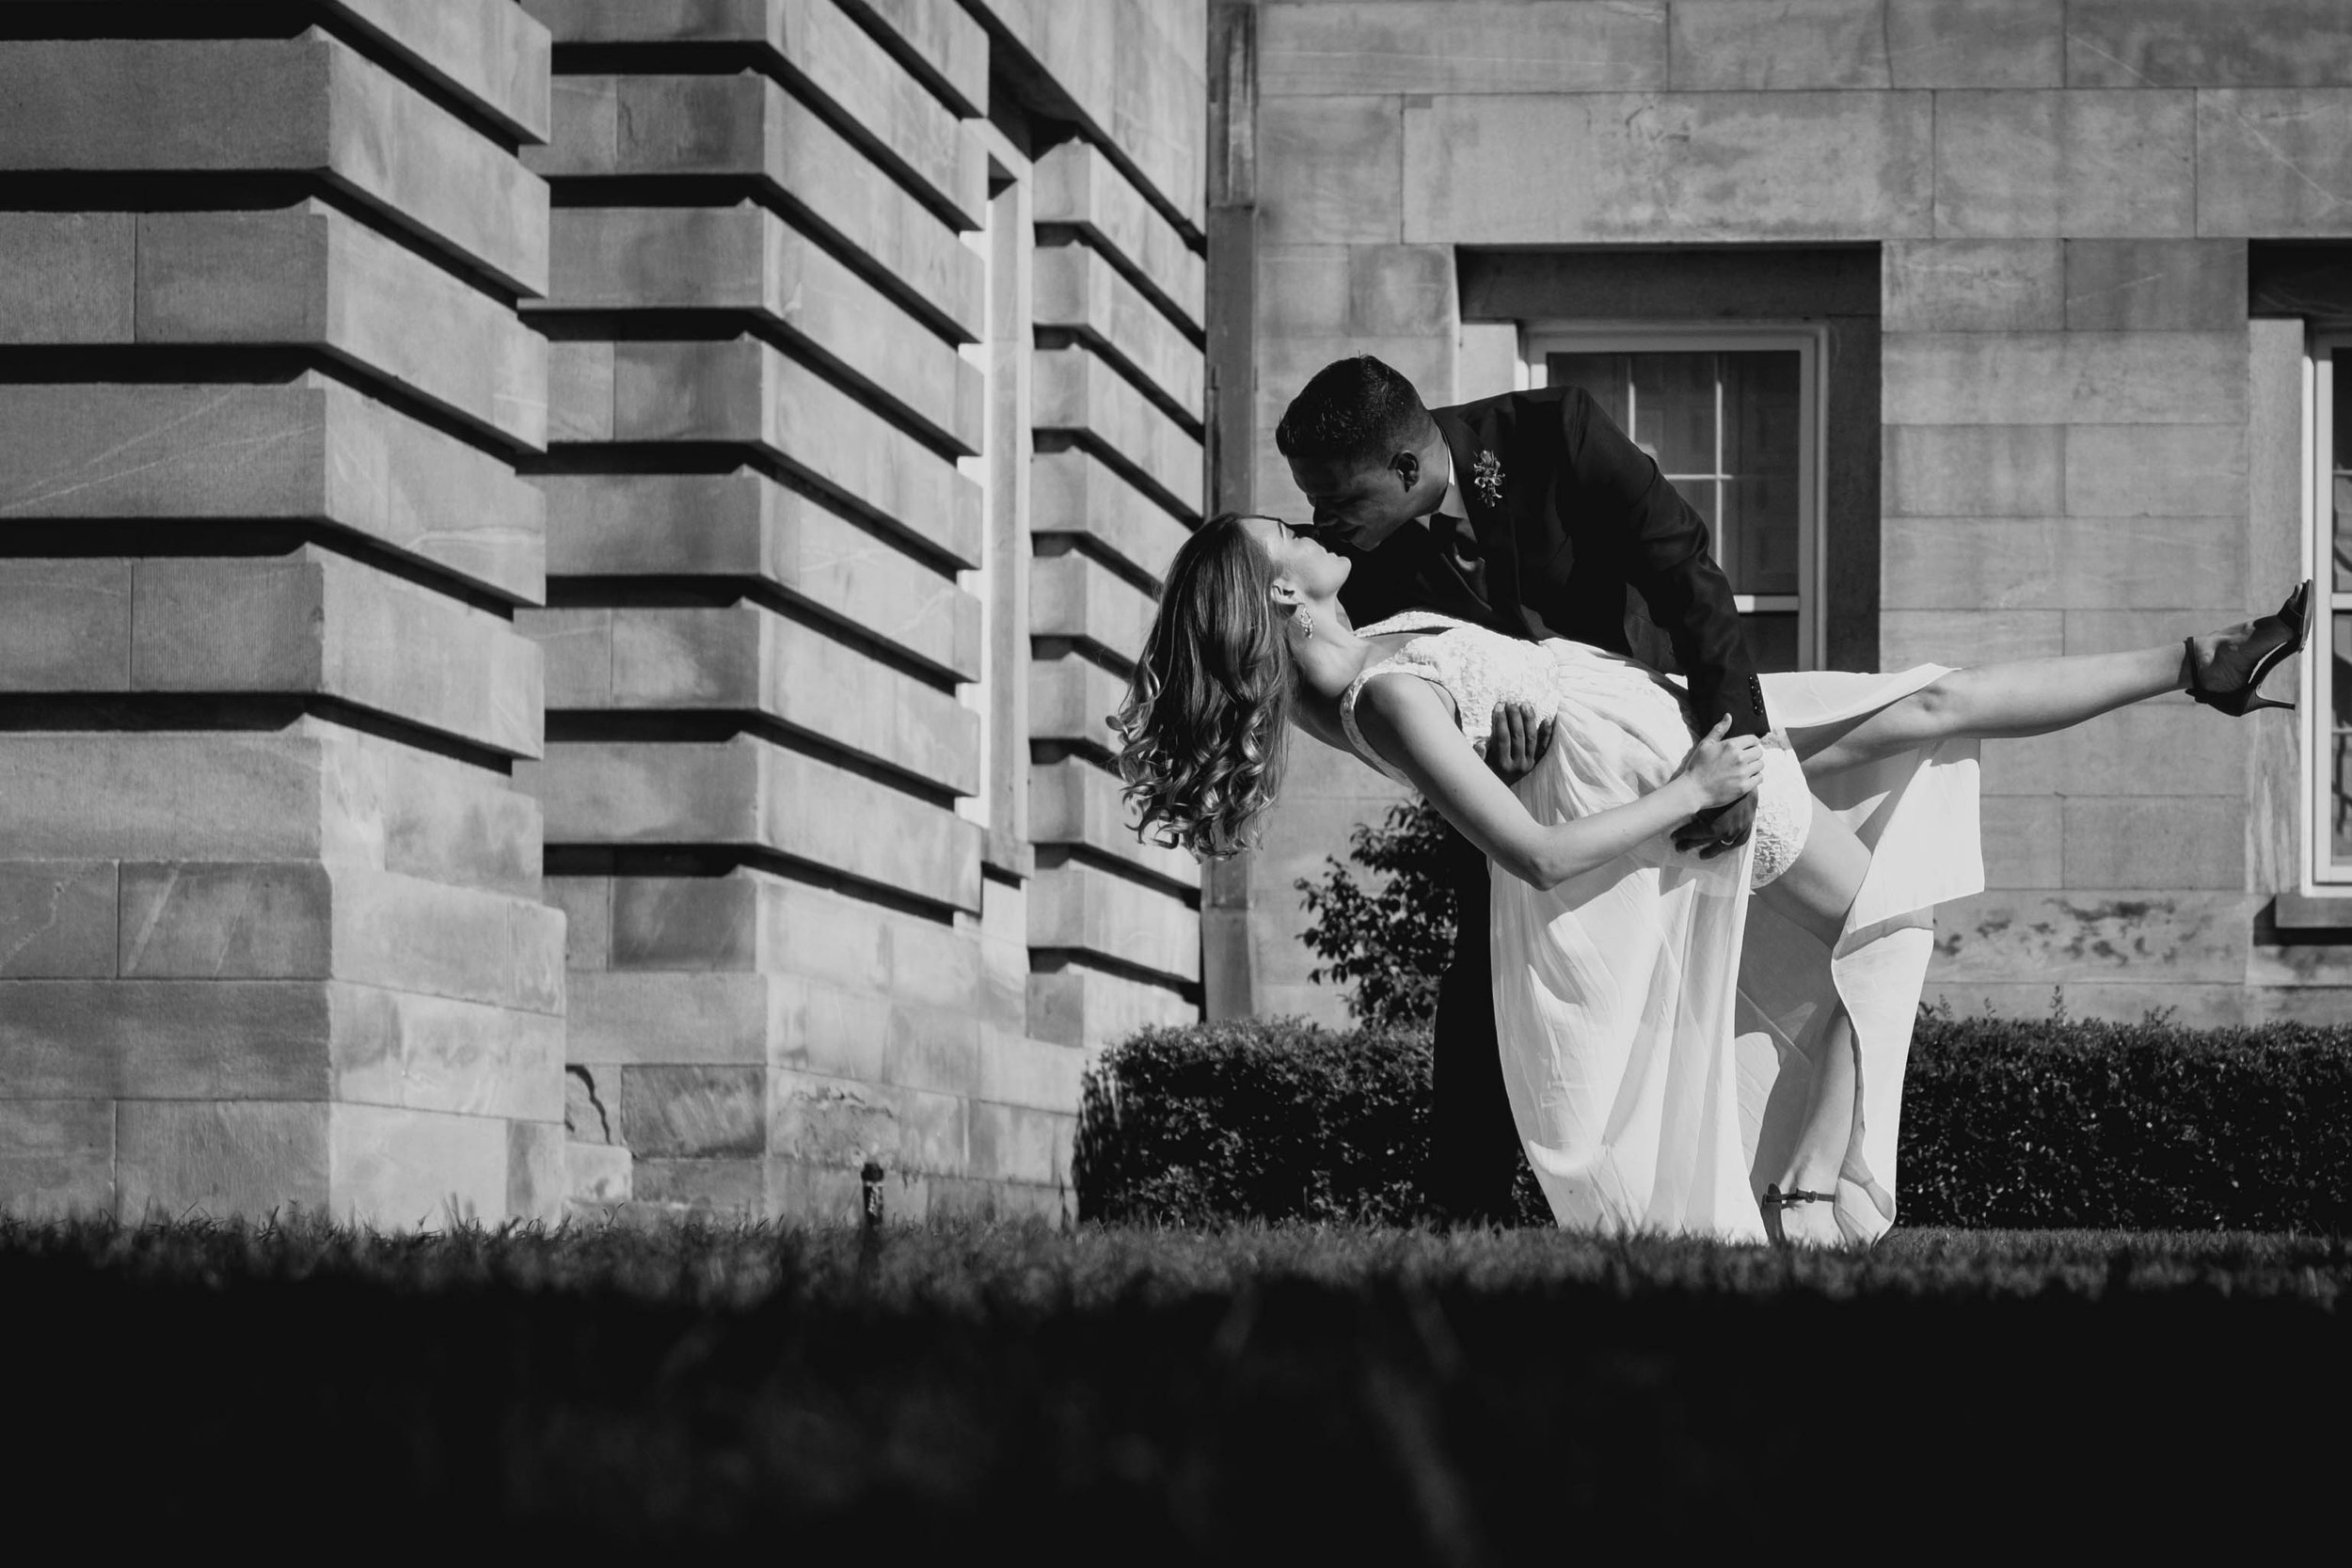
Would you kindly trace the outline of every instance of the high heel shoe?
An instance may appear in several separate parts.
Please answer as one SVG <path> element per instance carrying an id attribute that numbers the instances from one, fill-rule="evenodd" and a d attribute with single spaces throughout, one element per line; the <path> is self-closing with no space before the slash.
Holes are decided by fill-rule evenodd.
<path id="1" fill-rule="evenodd" d="M 2234 717 L 2264 708 L 2293 708 L 2296 704 L 2260 695 L 2261 682 L 2285 659 L 2300 652 L 2309 635 L 2309 602 L 2312 585 L 2308 578 L 2294 591 L 2276 614 L 2253 620 L 2244 637 L 2217 650 L 2210 658 L 2201 663 L 2195 636 L 2185 639 L 2189 695 L 2197 702 Z"/>
<path id="2" fill-rule="evenodd" d="M 1796 1205 L 1812 1202 L 1823 1202 L 1835 1205 L 1837 1196 L 1835 1192 L 1820 1192 L 1793 1188 L 1785 1192 L 1774 1183 L 1770 1183 L 1758 1203 L 1769 1237 L 1774 1243 L 1785 1246 L 1798 1244 L 1788 1235 L 1781 1211 Z M 1805 1238 L 1806 1244 L 1835 1244 L 1822 1240 Z"/>

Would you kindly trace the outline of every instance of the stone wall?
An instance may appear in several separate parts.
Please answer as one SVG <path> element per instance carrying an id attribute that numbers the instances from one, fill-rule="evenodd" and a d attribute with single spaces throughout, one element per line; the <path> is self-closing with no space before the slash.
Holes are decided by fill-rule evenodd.
<path id="1" fill-rule="evenodd" d="M 1257 506 L 1297 506 L 1270 431 L 1293 390 L 1343 352 L 1377 352 L 1438 398 L 1500 389 L 1459 385 L 1463 256 L 1548 251 L 1565 277 L 1594 249 L 1765 255 L 1755 246 L 1862 246 L 1879 257 L 1880 415 L 1876 660 L 1885 667 L 2147 645 L 2273 604 L 2298 572 L 2297 326 L 2248 319 L 2248 243 L 2352 236 L 2352 15 L 2333 0 L 1574 0 L 1531 4 L 1267 3 L 1255 8 Z M 2337 945 L 2276 946 L 2255 935 L 2272 894 L 2295 887 L 2293 724 L 2276 716 L 2233 726 L 2174 697 L 2054 738 L 1988 745 L 1984 773 L 1989 893 L 1944 913 L 1931 990 L 1963 1009 L 2042 1014 L 2059 986 L 2073 1012 L 2127 1016 L 2169 1006 L 2188 1022 L 2337 1014 L 2352 974 Z M 1293 881 L 1392 795 L 1371 772 L 1314 746 L 1248 881 L 1251 1006 L 1338 1018 L 1339 997 L 1308 983 Z M 1689 318 L 1727 313 L 1700 292 Z"/>
<path id="2" fill-rule="evenodd" d="M 1198 0 L 1029 5 L 998 0 L 323 0 L 257 8 L 24 7 L 0 16 L 0 1200 L 18 1211 L 318 1208 L 390 1225 L 631 1205 L 641 1212 L 848 1212 L 867 1160 L 886 1167 L 893 1212 L 1058 1208 L 1087 1053 L 1136 1022 L 1198 1014 L 1197 873 L 1122 833 L 1105 727 L 1164 565 L 1201 507 L 1203 16 Z"/>
<path id="3" fill-rule="evenodd" d="M 146 8 L 93 4 L 44 19 L 83 37 L 0 40 L 0 1192 L 31 1208 L 249 1211 L 298 1204 L 400 1225 L 457 1213 L 551 1217 L 564 1204 L 562 918 L 540 900 L 540 811 L 507 775 L 541 747 L 541 659 L 512 619 L 544 594 L 542 505 L 516 470 L 546 445 L 546 346 L 516 309 L 548 282 L 548 190 L 517 154 L 548 127 L 545 32 L 511 7 L 353 3 L 318 6 L 274 36 L 146 40 Z"/>

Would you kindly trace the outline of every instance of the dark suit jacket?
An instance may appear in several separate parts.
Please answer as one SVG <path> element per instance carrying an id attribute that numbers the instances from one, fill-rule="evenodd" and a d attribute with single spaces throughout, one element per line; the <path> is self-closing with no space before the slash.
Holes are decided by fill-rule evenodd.
<path id="1" fill-rule="evenodd" d="M 1356 562 L 1340 598 L 1354 624 L 1361 626 L 1414 608 L 1436 610 L 1524 638 L 1563 637 L 1629 655 L 1659 669 L 1685 673 L 1699 734 L 1728 713 L 1734 734 L 1763 735 L 1769 727 L 1763 697 L 1743 642 L 1729 584 L 1711 556 L 1708 528 L 1644 454 L 1581 388 L 1559 388 L 1503 395 L 1432 412 L 1453 454 L 1454 471 L 1485 566 L 1483 599 L 1419 522 L 1408 523 L 1367 553 L 1335 542 L 1330 546 Z M 1480 483 L 1481 471 L 1499 475 L 1499 483 Z"/>

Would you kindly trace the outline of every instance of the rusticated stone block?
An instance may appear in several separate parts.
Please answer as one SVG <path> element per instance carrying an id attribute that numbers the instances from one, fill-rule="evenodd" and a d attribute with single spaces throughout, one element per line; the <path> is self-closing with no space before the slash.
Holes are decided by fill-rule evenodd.
<path id="1" fill-rule="evenodd" d="M 275 212 L 146 213 L 138 221 L 137 341 L 161 344 L 262 343 L 314 347 L 402 387 L 494 437 L 534 450 L 546 443 L 546 344 L 508 307 L 321 202 L 312 200 Z"/>
<path id="2" fill-rule="evenodd" d="M 735 846 L 764 848 L 953 908 L 977 908 L 979 830 L 948 811 L 809 755 L 745 736 L 716 744 L 556 743 L 544 765 L 524 765 L 516 777 L 544 801 L 549 843 Z"/>
<path id="3" fill-rule="evenodd" d="M 1077 640 L 1123 668 L 1132 666 L 1143 650 L 1157 606 L 1152 597 L 1086 556 L 1072 553 L 1036 559 L 1031 563 L 1030 635 Z"/>
<path id="4" fill-rule="evenodd" d="M 748 43 L 765 49 L 768 62 L 804 93 L 829 105 L 843 123 L 854 126 L 870 152 L 944 214 L 968 229 L 981 227 L 986 198 L 986 157 L 978 139 L 831 0 L 530 0 L 532 12 L 548 25 L 558 44 Z"/>
<path id="5" fill-rule="evenodd" d="M 1988 742 L 1983 748 L 1982 788 L 1989 795 L 2218 796 L 2244 799 L 2247 762 L 2237 744 L 2217 744 L 2212 715 L 2183 698 L 2169 698 L 2113 712 L 2073 729 L 2041 736 Z"/>
<path id="6" fill-rule="evenodd" d="M 1883 339 L 1883 405 L 1884 420 L 1895 425 L 2133 424 L 2244 424 L 2246 409 L 2246 341 L 2243 332 L 1897 333 Z"/>
<path id="7" fill-rule="evenodd" d="M 2088 892 L 2038 896 L 2030 894 L 1983 894 L 1942 907 L 1930 980 L 1949 983 L 2011 980 L 2020 974 L 2031 976 L 2046 997 L 2051 984 L 2087 981 L 2237 982 L 2246 974 L 2251 913 L 2242 894 L 2152 895 Z"/>
<path id="8" fill-rule="evenodd" d="M 1190 531 L 1181 519 L 1084 449 L 1071 448 L 1034 455 L 1030 467 L 1030 528 L 1038 535 L 1067 534 L 1084 536 L 1096 547 L 1157 581 Z"/>
<path id="9" fill-rule="evenodd" d="M 782 1005 L 780 1030 L 772 1043 L 769 1062 L 777 1069 L 878 1085 L 884 1084 L 889 1076 L 896 1008 L 884 995 L 846 990 L 818 981 L 792 978 L 779 983 Z"/>
<path id="10" fill-rule="evenodd" d="M 2352 42 L 2342 8 L 2329 0 L 2240 0 L 2220 10 L 2194 0 L 2069 0 L 2066 23 L 2068 81 L 2075 87 L 2352 87 Z"/>
<path id="11" fill-rule="evenodd" d="M 329 1107 L 324 1103 L 189 1100 L 127 1101 L 119 1106 L 117 1119 L 117 1204 L 122 1218 L 256 1215 L 295 1208 L 329 1212 L 331 1194 Z"/>
<path id="12" fill-rule="evenodd" d="M 2147 331 L 2243 331 L 2248 314 L 2247 250 L 2243 240 L 2074 240 L 2065 242 L 2065 326 L 2074 330 Z"/>
<path id="13" fill-rule="evenodd" d="M 1901 669 L 1924 662 L 1963 666 L 2001 660 L 2057 657 L 2066 652 L 2062 610 L 1882 610 L 1881 641 L 1883 659 L 1891 668 Z"/>
<path id="14" fill-rule="evenodd" d="M 18 559 L 0 561 L 0 689 L 33 692 L 125 690 L 131 675 L 132 564 L 129 561 Z"/>
<path id="15" fill-rule="evenodd" d="M 2235 518 L 2050 517 L 2030 519 L 1892 516 L 1882 529 L 1882 608 L 1888 610 L 2055 610 L 2077 607 L 2149 610 L 2192 609 L 2191 598 L 2227 604 L 2243 603 L 2245 576 L 2240 524 Z"/>
<path id="16" fill-rule="evenodd" d="M 511 755 L 535 754 L 542 732 L 539 651 L 504 619 L 310 545 L 290 557 L 220 560 L 184 559 L 141 561 L 135 575 L 131 689 L 137 690 L 305 692 L 338 697 Z"/>
<path id="17" fill-rule="evenodd" d="M 1918 93 L 1769 92 L 1448 96 L 1403 113 L 1402 232 L 1334 231 L 1316 210 L 1296 239 L 1485 245 L 1637 244 L 1923 238 L 1937 230 L 1942 210 L 1931 198 L 1931 160 L 1949 163 L 1941 142 L 1942 111 Z M 1381 157 L 1376 143 L 1352 142 L 1331 118 L 1323 163 Z M 1268 135 L 1271 103 L 1261 116 L 1260 158 L 1280 157 L 1284 150 Z M 1346 201 L 1366 175 L 1348 174 L 1322 198 Z M 1279 218 L 1267 224 L 1267 238 L 1282 238 Z"/>
<path id="18" fill-rule="evenodd" d="M 1083 847 L 1184 890 L 1200 886 L 1200 868 L 1189 852 L 1139 839 L 1130 823 L 1131 815 L 1118 776 L 1078 758 L 1066 758 L 1056 763 L 1034 766 L 1029 774 L 1032 834 L 1035 843 Z"/>
<path id="19" fill-rule="evenodd" d="M 990 49 L 988 36 L 978 22 L 953 0 L 840 0 L 843 9 L 859 20 L 956 115 L 966 119 L 985 118 L 989 92 Z"/>
<path id="20" fill-rule="evenodd" d="M 785 982 L 758 974 L 614 971 L 608 973 L 574 973 L 568 976 L 568 1062 L 596 1069 L 630 1064 L 764 1064 L 788 1000 Z M 613 1082 L 598 1069 L 597 1084 Z"/>
<path id="21" fill-rule="evenodd" d="M 545 142 L 548 133 L 549 40 L 546 28 L 518 7 L 495 0 L 437 0 L 421 5 L 412 0 L 326 0 L 333 8 L 353 21 L 443 88 L 458 94 L 526 142 Z"/>
<path id="22" fill-rule="evenodd" d="M 123 343 L 133 341 L 135 220 L 130 214 L 22 212 L 0 213 L 0 343 Z"/>
<path id="23" fill-rule="evenodd" d="M 1994 238 L 2053 236 L 2156 237 L 2198 233 L 2200 134 L 2195 94 L 2185 91 L 2070 90 L 2039 92 L 1950 91 L 1936 98 L 1934 148 L 1936 231 L 1941 236 Z"/>
<path id="24" fill-rule="evenodd" d="M 769 1075 L 768 1147 L 777 1156 L 804 1162 L 855 1167 L 869 1158 L 882 1157 L 888 1167 L 898 1164 L 905 1139 L 900 1114 L 904 1095 L 853 1080 L 781 1069 Z"/>
<path id="25" fill-rule="evenodd" d="M 978 788 L 979 716 L 945 690 L 918 682 L 816 629 L 750 603 L 720 610 L 626 609 L 612 611 L 612 706 L 632 709 L 716 709 L 758 712 L 925 781 L 968 796 Z"/>
<path id="26" fill-rule="evenodd" d="M 1982 847 L 1987 887 L 1994 890 L 2053 889 L 2064 886 L 2062 801 L 2055 797 L 1983 797 L 1979 809 Z"/>
<path id="27" fill-rule="evenodd" d="M 2060 87 L 2070 80 L 2066 62 L 2067 0 L 1886 0 L 1886 45 L 1892 83 L 1898 88 L 2007 88 Z"/>
<path id="28" fill-rule="evenodd" d="M 2352 201 L 2352 163 L 2342 155 L 2352 130 L 2352 90 L 2336 87 L 2322 89 L 2205 89 L 2196 93 L 2196 233 L 2217 237 L 2341 237 Z"/>
<path id="29" fill-rule="evenodd" d="M 565 1110 L 565 1023 L 560 1010 L 524 1010 L 385 988 L 338 983 L 328 988 L 333 1032 L 331 1044 L 334 1097 L 337 1101 L 556 1124 Z"/>
<path id="30" fill-rule="evenodd" d="M 1078 861 L 1041 868 L 1029 893 L 1029 940 L 1032 949 L 1062 950 L 1103 958 L 1184 982 L 1198 981 L 1200 972 L 1198 916 L 1179 894 L 1137 882 Z"/>
<path id="31" fill-rule="evenodd" d="M 1888 515 L 1999 516 L 2042 516 L 2060 513 L 2067 431 L 2059 425 L 1887 426 L 1883 433 L 1882 480 L 1884 509 Z"/>
<path id="32" fill-rule="evenodd" d="M 1639 0 L 1631 5 L 1415 6 L 1357 4 L 1268 7 L 1259 22 L 1258 88 L 1265 97 L 1401 93 L 1574 92 L 1661 89 L 1667 86 L 1667 6 L 1664 0 Z"/>
<path id="33" fill-rule="evenodd" d="M 1067 1180 L 1066 1142 L 1068 1129 L 1074 1124 L 1074 1116 L 976 1101 L 969 1108 L 970 1171 L 974 1176 L 1047 1184 Z"/>
<path id="34" fill-rule="evenodd" d="M 106 1100 L 0 1100 L 0 1213 L 25 1219 L 111 1215 L 115 1210 L 115 1103 Z"/>
<path id="35" fill-rule="evenodd" d="M 2246 808 L 2243 800 L 2224 797 L 2132 798 L 2071 797 L 2063 802 L 2065 887 L 2107 890 L 2151 889 L 2171 891 L 2202 890 L 2235 893 L 2245 886 Z"/>
<path id="36" fill-rule="evenodd" d="M 1089 1056 L 1084 1051 L 1064 1045 L 992 1031 L 984 1037 L 977 1098 L 990 1101 L 1067 1113 L 1077 1109 Z"/>
<path id="37" fill-rule="evenodd" d="M 1068 96 L 1066 115 L 1079 123 L 1092 140 L 1118 149 L 1161 204 L 1196 233 L 1203 225 L 1203 152 L 1207 93 L 1202 63 L 1206 33 L 1198 6 L 1165 7 L 1147 0 L 1104 0 L 1085 7 L 1036 3 L 1032 0 L 977 0 L 974 7 L 991 23 L 996 65 L 1012 75 L 1049 82 L 1048 92 Z"/>
<path id="38" fill-rule="evenodd" d="M 65 978 L 107 976 L 115 973 L 118 866 L 111 861 L 0 861 L 0 978 Z"/>
<path id="39" fill-rule="evenodd" d="M 1030 668 L 1030 716 L 1032 739 L 1084 747 L 1105 756 L 1115 755 L 1121 742 L 1111 731 L 1109 717 L 1119 709 L 1127 692 L 1124 678 L 1083 657 L 1066 656 L 1036 658 Z"/>
<path id="40" fill-rule="evenodd" d="M 555 144 L 525 152 L 529 166 L 555 178 L 733 175 L 757 180 L 765 195 L 788 201 L 797 222 L 808 224 L 876 268 L 892 295 L 963 341 L 977 340 L 984 329 L 983 264 L 950 227 L 804 104 L 772 83 L 749 71 L 731 76 L 567 76 L 555 79 Z"/>
<path id="41" fill-rule="evenodd" d="M 1270 245 L 1319 243 L 1394 244 L 1406 239 L 1407 162 L 1402 99 L 1391 94 L 1267 99 L 1260 103 L 1257 126 L 1260 242 Z"/>
<path id="42" fill-rule="evenodd" d="M 2077 426 L 2068 432 L 2064 470 L 2065 511 L 2071 515 L 2137 516 L 2229 516 L 2246 506 L 2246 431 L 2236 425 L 2192 425 Z"/>
<path id="43" fill-rule="evenodd" d="M 1029 1006 L 1032 1033 L 1041 1040 L 1069 1047 L 1098 1047 L 1109 1044 L 1148 1026 L 1185 1024 L 1199 1021 L 1200 1008 L 1172 989 L 1111 973 L 1057 955 L 1030 975 Z"/>
<path id="44" fill-rule="evenodd" d="M 1036 430 L 1086 440 L 1098 454 L 1124 467 L 1129 478 L 1143 484 L 1166 505 L 1188 517 L 1200 515 L 1202 482 L 1200 443 L 1102 360 L 1081 347 L 1036 351 L 1033 356 L 1032 415 Z"/>
<path id="45" fill-rule="evenodd" d="M 329 977 L 556 1015 L 562 1010 L 562 915 L 539 903 L 348 865 L 127 863 L 123 867 L 118 972 L 126 977 L 259 978 Z"/>
<path id="46" fill-rule="evenodd" d="M 873 518 L 965 566 L 979 560 L 980 499 L 978 487 L 944 458 L 897 429 L 814 371 L 750 337 L 717 342 L 557 343 L 550 353 L 551 425 L 561 439 L 637 442 L 730 442 L 761 448 L 866 510 Z"/>
<path id="47" fill-rule="evenodd" d="M 328 1105 L 329 1201 L 335 1218 L 388 1227 L 431 1229 L 472 1220 L 495 1222 L 509 1212 L 509 1125 L 501 1119 L 368 1105 Z"/>
<path id="48" fill-rule="evenodd" d="M 9 41 L 0 50 L 0 168 L 27 171 L 319 171 L 439 247 L 525 293 L 543 293 L 547 277 L 547 188 L 501 148 L 350 48 L 314 31 L 294 40 Z"/>
<path id="49" fill-rule="evenodd" d="M 626 1147 L 590 1145 L 574 1142 L 566 1144 L 563 1152 L 566 1163 L 568 1199 L 572 1205 L 596 1212 L 632 1201 L 632 1156 Z"/>
<path id="50" fill-rule="evenodd" d="M 1205 360 L 1200 350 L 1155 306 L 1097 252 L 1081 244 L 1040 247 L 1035 254 L 1033 321 L 1037 327 L 1068 333 L 1184 413 L 1186 428 L 1198 433 L 1202 408 Z"/>
<path id="51" fill-rule="evenodd" d="M 2063 242 L 2053 240 L 1891 242 L 1882 249 L 1883 283 L 1883 324 L 1888 333 L 1975 331 L 2037 332 L 2060 330 L 2068 325 Z"/>
<path id="52" fill-rule="evenodd" d="M 622 1122 L 628 1149 L 639 1158 L 720 1158 L 757 1156 L 765 1152 L 767 1097 L 764 1067 L 692 1066 L 630 1066 L 621 1069 Z"/>
<path id="53" fill-rule="evenodd" d="M 1151 204 L 1100 150 L 1079 139 L 1062 142 L 1036 162 L 1034 221 L 1049 233 L 1065 228 L 1080 235 L 1120 266 L 1132 280 L 1184 325 L 1198 328 L 1204 325 L 1205 264 L 1189 241 Z"/>
<path id="54" fill-rule="evenodd" d="M 950 578 L 911 558 L 894 544 L 800 493 L 788 491 L 747 468 L 723 475 L 547 475 L 539 480 L 550 510 L 551 569 L 562 576 L 638 576 L 735 577 L 770 582 L 927 666 L 967 681 L 979 677 L 979 604 Z"/>
<path id="55" fill-rule="evenodd" d="M 512 1120 L 506 1124 L 508 1163 L 505 1214 L 516 1220 L 554 1223 L 565 1216 L 571 1182 L 564 1128 L 561 1123 Z"/>
<path id="56" fill-rule="evenodd" d="M 0 858 L 154 861 L 325 861 L 373 866 L 427 880 L 537 897 L 541 840 L 537 804 L 493 772 L 307 717 L 276 733 L 95 732 L 21 734 L 0 750 L 0 795 L 10 806 L 0 831 Z"/>
<path id="57" fill-rule="evenodd" d="M 835 259 L 761 208 L 746 201 L 730 208 L 564 208 L 553 214 L 553 275 L 547 309 L 560 310 L 725 309 L 756 315 L 869 385 L 904 416 L 964 453 L 979 451 L 983 374 L 950 344 Z"/>
<path id="58" fill-rule="evenodd" d="M 738 1219 L 758 1217 L 769 1212 L 763 1163 L 750 1159 L 697 1160 L 662 1159 L 635 1161 L 632 1177 L 634 1199 L 623 1212 L 628 1216 Z"/>
<path id="59" fill-rule="evenodd" d="M 1762 7 L 1746 0 L 1675 0 L 1666 51 L 1670 56 L 1669 86 L 1677 91 L 1844 88 L 1887 88 L 1893 85 L 1888 57 L 1885 0 L 1783 0 Z M 1597 84 L 1629 88 L 1639 84 Z"/>
<path id="60" fill-rule="evenodd" d="M 87 519 L 312 521 L 349 530 L 432 567 L 449 572 L 511 602 L 538 603 L 544 596 L 544 503 L 533 488 L 494 457 L 313 372 L 283 385 L 0 385 L 0 525 Z"/>

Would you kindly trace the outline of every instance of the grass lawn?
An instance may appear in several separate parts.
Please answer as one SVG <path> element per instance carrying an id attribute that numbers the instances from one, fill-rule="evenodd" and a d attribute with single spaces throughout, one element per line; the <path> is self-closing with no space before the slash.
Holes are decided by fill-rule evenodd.
<path id="1" fill-rule="evenodd" d="M 872 1247 L 852 1231 L 765 1227 L 487 1232 L 392 1240 L 331 1229 L 0 1225 L 0 1318 L 9 1329 L 8 1424 L 35 1451 L 8 1467 L 22 1510 L 96 1497 L 116 1528 L 216 1530 L 232 1511 L 281 1539 L 323 1514 L 338 1544 L 512 1540 L 553 1547 L 739 1540 L 793 1558 L 893 1562 L 913 1550 L 1016 1548 L 1048 1560 L 1563 1559 L 1595 1543 L 1674 1549 L 1724 1542 L 1910 1556 L 1989 1542 L 2027 1557 L 2069 1539 L 2116 1550 L 2217 1540 L 2247 1551 L 2336 1505 L 2352 1415 L 2352 1243 L 2280 1235 L 1899 1230 L 1867 1257 L 1518 1232 L 1240 1227 L 1205 1232 L 970 1226 L 889 1231 Z"/>

